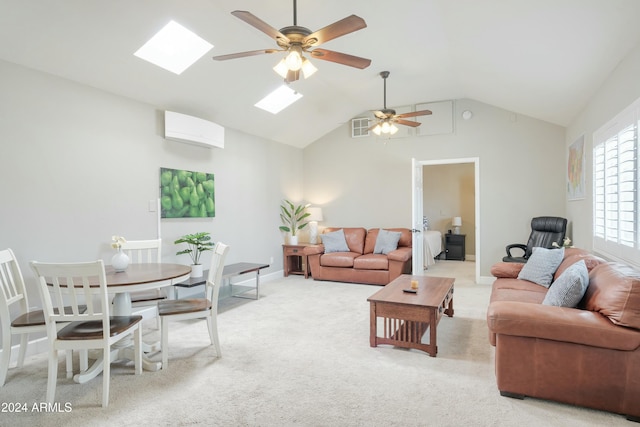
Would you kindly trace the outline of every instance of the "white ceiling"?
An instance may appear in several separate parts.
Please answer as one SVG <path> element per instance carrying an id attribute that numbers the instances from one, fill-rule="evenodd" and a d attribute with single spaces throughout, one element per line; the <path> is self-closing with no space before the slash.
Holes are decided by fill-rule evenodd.
<path id="1" fill-rule="evenodd" d="M 383 108 L 383 86 L 379 71 L 392 71 L 387 83 L 387 107 L 451 99 L 469 98 L 557 124 L 567 126 L 622 59 L 640 40 L 640 0 L 299 0 L 298 5 L 298 24 L 314 31 L 354 13 L 366 20 L 367 28 L 328 42 L 321 47 L 371 59 L 371 67 L 362 70 L 314 59 L 318 71 L 313 77 L 291 84 L 305 97 L 276 116 L 252 106 L 283 82 L 272 69 L 283 54 L 271 54 L 226 61 L 212 61 L 214 55 L 276 47 L 274 40 L 230 14 L 234 10 L 247 10 L 277 29 L 294 24 L 292 0 L 0 0 L 0 58 L 167 109 L 204 118 L 228 127 L 302 148 L 349 120 L 368 111 Z M 172 18 L 215 45 L 214 49 L 179 76 L 134 57 L 133 53 Z"/>

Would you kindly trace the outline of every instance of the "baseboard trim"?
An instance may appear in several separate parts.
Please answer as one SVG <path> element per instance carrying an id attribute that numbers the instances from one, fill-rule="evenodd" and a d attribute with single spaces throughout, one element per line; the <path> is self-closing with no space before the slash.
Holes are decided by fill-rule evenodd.
<path id="1" fill-rule="evenodd" d="M 479 280 L 479 284 L 488 285 L 492 285 L 496 278 L 492 276 L 480 276 Z"/>
<path id="2" fill-rule="evenodd" d="M 48 345 L 47 336 L 28 341 L 26 356 L 25 354 L 25 359 L 31 356 L 38 355 L 36 354 L 44 353 L 48 351 Z M 17 365 L 19 350 L 19 344 L 11 346 L 11 355 L 9 364 L 10 368 Z M 1 354 L 5 349 L 0 349 Z"/>

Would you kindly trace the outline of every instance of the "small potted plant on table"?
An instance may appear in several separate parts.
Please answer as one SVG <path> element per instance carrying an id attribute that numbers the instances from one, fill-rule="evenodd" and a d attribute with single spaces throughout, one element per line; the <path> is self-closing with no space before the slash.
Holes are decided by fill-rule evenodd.
<path id="1" fill-rule="evenodd" d="M 210 232 L 200 232 L 193 234 L 188 234 L 183 236 L 174 242 L 176 244 L 186 243 L 189 248 L 177 252 L 176 255 L 189 254 L 193 262 L 191 266 L 191 277 L 202 277 L 203 273 L 203 267 L 200 263 L 200 257 L 202 252 L 212 250 L 214 244 L 211 240 Z"/>
<path id="2" fill-rule="evenodd" d="M 290 233 L 289 244 L 295 245 L 298 244 L 298 238 L 297 231 L 298 231 L 306 227 L 308 223 L 305 219 L 311 215 L 306 210 L 311 204 L 299 205 L 295 205 L 288 200 L 284 200 L 280 207 L 281 209 L 280 217 L 284 225 L 279 227 L 280 230 L 285 232 Z"/>

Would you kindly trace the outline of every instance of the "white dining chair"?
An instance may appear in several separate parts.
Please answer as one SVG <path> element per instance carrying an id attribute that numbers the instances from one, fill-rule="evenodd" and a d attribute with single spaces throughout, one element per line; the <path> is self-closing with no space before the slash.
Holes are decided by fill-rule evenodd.
<path id="1" fill-rule="evenodd" d="M 210 268 L 206 283 L 204 298 L 165 300 L 158 303 L 158 310 L 161 320 L 162 369 L 166 369 L 168 365 L 168 326 L 170 321 L 202 318 L 207 320 L 207 324 L 211 342 L 215 347 L 217 357 L 221 357 L 221 351 L 219 341 L 217 325 L 218 301 L 225 259 L 229 250 L 228 246 L 218 241 L 213 248 Z"/>
<path id="2" fill-rule="evenodd" d="M 109 400 L 111 353 L 111 345 L 133 336 L 134 352 L 135 374 L 142 374 L 142 362 L 141 315 L 110 317 L 110 302 L 107 291 L 107 284 L 103 260 L 98 261 L 75 263 L 44 263 L 33 261 L 29 263 L 39 279 L 39 287 L 44 305 L 45 317 L 49 348 L 48 378 L 46 399 L 49 404 L 54 403 L 58 365 L 58 351 L 101 349 L 103 360 L 103 383 L 102 406 L 107 408 Z M 66 299 L 71 308 L 70 314 L 61 309 Z M 87 307 L 86 312 L 81 313 L 78 302 L 83 300 Z M 56 328 L 61 323 L 68 323 L 60 329 Z"/>
<path id="3" fill-rule="evenodd" d="M 11 359 L 12 348 L 11 343 L 13 335 L 20 335 L 19 351 L 17 361 L 18 369 L 23 366 L 27 349 L 29 333 L 46 333 L 45 316 L 43 310 L 29 310 L 30 306 L 23 277 L 16 258 L 11 249 L 0 250 L 0 324 L 2 328 L 2 353 L 0 357 L 0 386 L 3 386 L 6 380 Z M 67 352 L 67 377 L 72 377 L 72 352 Z M 81 368 L 86 369 L 87 361 L 86 357 L 81 359 Z M 12 319 L 12 310 L 16 316 Z"/>
<path id="4" fill-rule="evenodd" d="M 128 241 L 122 244 L 122 250 L 129 256 L 131 264 L 148 263 L 160 263 L 162 258 L 161 254 L 162 244 L 162 239 L 154 239 L 152 240 L 144 240 Z M 160 328 L 160 321 L 157 310 L 157 302 L 167 299 L 167 294 L 165 290 L 161 289 L 154 289 L 147 291 L 131 292 L 131 302 L 133 314 L 143 315 L 143 319 L 157 318 L 157 327 Z"/>

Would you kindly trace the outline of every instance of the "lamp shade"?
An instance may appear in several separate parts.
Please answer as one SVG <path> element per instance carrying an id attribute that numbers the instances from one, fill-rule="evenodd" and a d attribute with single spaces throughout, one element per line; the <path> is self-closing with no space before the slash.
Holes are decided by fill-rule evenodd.
<path id="1" fill-rule="evenodd" d="M 452 222 L 452 226 L 457 227 L 459 227 L 463 224 L 462 223 L 461 217 L 453 217 Z"/>
<path id="2" fill-rule="evenodd" d="M 310 214 L 307 220 L 310 221 L 323 221 L 323 217 L 322 210 L 320 207 L 310 207 L 305 210 Z"/>

